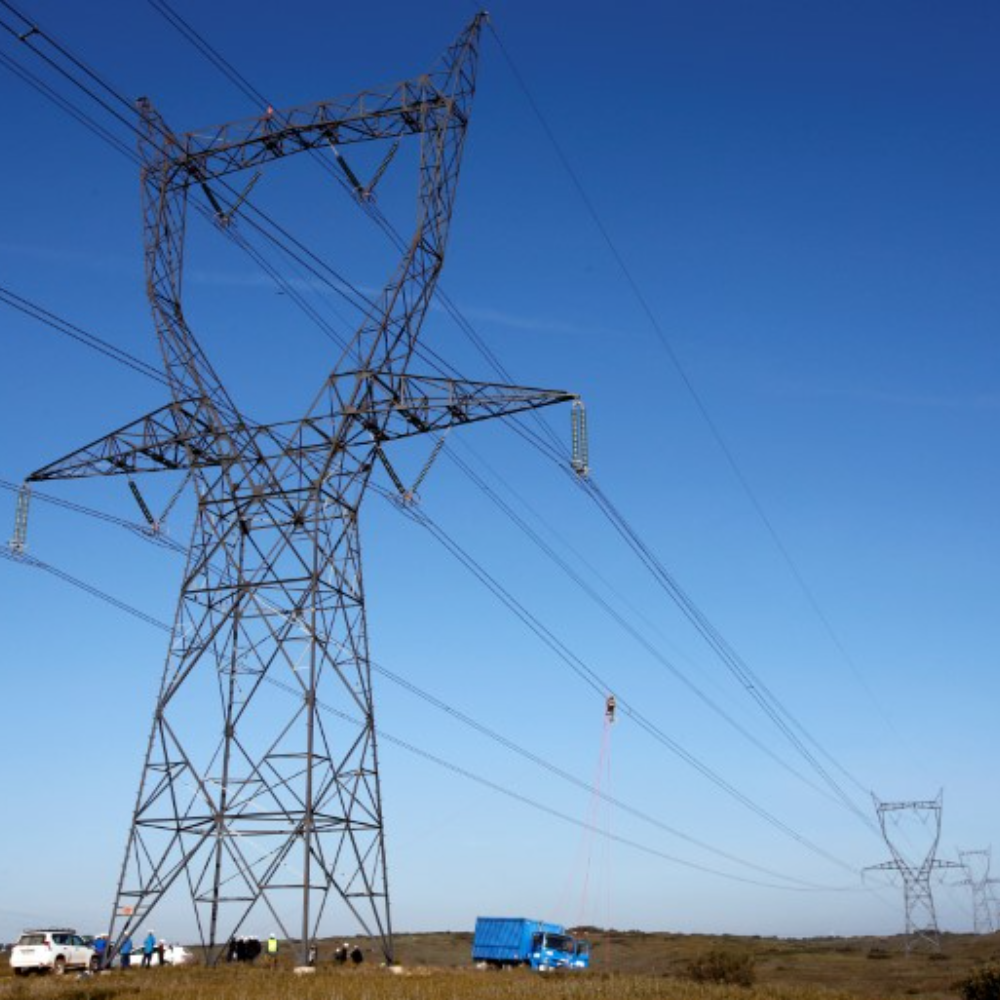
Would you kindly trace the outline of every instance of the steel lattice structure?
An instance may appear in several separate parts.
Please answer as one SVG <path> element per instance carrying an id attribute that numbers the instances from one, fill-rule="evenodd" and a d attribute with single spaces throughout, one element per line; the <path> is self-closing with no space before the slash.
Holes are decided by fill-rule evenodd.
<path id="1" fill-rule="evenodd" d="M 973 915 L 973 929 L 975 934 L 989 934 L 995 931 L 994 911 L 996 903 L 992 888 L 1000 880 L 990 877 L 991 859 L 991 848 L 958 851 L 960 867 L 965 871 L 965 878 L 956 884 L 969 887 L 972 893 Z"/>
<path id="2" fill-rule="evenodd" d="M 408 371 L 444 257 L 475 81 L 483 14 L 476 16 L 430 73 L 388 88 L 184 135 L 174 135 L 148 101 L 141 100 L 146 284 L 172 399 L 168 404 L 32 474 L 32 481 L 184 470 L 197 497 L 196 521 L 111 922 L 112 943 L 138 931 L 167 893 L 176 888 L 190 894 L 203 944 L 215 957 L 254 912 L 268 911 L 285 937 L 299 940 L 304 957 L 332 897 L 340 899 L 392 960 L 392 937 L 373 698 L 366 623 L 359 513 L 376 462 L 390 468 L 385 448 L 394 440 L 576 399 L 568 393 L 422 376 Z M 302 418 L 283 423 L 258 425 L 236 406 L 185 319 L 181 291 L 187 202 L 192 190 L 219 204 L 212 187 L 223 177 L 304 151 L 410 137 L 420 144 L 417 224 L 398 267 Z M 326 702 L 357 717 L 353 729 L 319 714 Z M 290 909 L 301 916 L 300 927 L 289 926 L 282 915 Z"/>
<path id="3" fill-rule="evenodd" d="M 940 949 L 940 935 L 931 886 L 931 878 L 935 870 L 960 867 L 953 862 L 941 861 L 935 857 L 941 834 L 942 793 L 934 800 L 887 803 L 873 797 L 883 837 L 892 855 L 892 860 L 866 869 L 873 871 L 894 871 L 899 873 L 903 886 L 906 929 L 905 951 L 909 953 L 922 942 L 936 949 Z M 914 858 L 902 848 L 887 825 L 887 817 L 908 812 L 930 830 L 930 843 L 925 852 Z"/>

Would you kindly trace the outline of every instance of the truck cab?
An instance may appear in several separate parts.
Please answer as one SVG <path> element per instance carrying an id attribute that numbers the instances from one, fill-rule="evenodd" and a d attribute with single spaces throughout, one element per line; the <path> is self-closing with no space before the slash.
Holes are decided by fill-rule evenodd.
<path id="1" fill-rule="evenodd" d="M 541 970 L 574 966 L 576 959 L 577 943 L 573 937 L 563 933 L 553 933 L 547 932 L 533 934 L 530 963 L 533 968 Z"/>

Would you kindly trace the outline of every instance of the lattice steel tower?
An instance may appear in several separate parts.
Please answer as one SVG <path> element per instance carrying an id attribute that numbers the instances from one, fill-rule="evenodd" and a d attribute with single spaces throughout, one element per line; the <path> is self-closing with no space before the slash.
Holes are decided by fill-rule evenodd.
<path id="1" fill-rule="evenodd" d="M 956 884 L 970 887 L 972 895 L 973 913 L 973 928 L 975 934 L 992 934 L 996 928 L 993 911 L 996 905 L 992 887 L 1000 880 L 990 877 L 991 859 L 991 848 L 958 852 L 960 865 L 965 873 L 965 878 Z"/>
<path id="2" fill-rule="evenodd" d="M 931 877 L 935 870 L 960 867 L 953 862 L 937 860 L 935 856 L 941 833 L 942 793 L 935 800 L 888 803 L 873 797 L 882 834 L 894 860 L 867 869 L 877 871 L 897 871 L 903 883 L 906 927 L 906 953 L 912 951 L 921 941 L 936 949 L 940 949 L 940 937 L 931 885 Z M 905 850 L 901 844 L 898 817 L 908 813 L 915 822 L 913 827 L 926 830 L 929 844 L 925 849 L 908 844 Z M 890 830 L 888 822 L 897 819 L 896 830 Z"/>
<path id="3" fill-rule="evenodd" d="M 376 461 L 391 469 L 385 447 L 391 441 L 574 399 L 570 394 L 412 374 L 409 369 L 443 261 L 473 93 L 483 15 L 476 16 L 430 73 L 391 87 L 180 135 L 172 133 L 148 101 L 141 101 L 146 285 L 172 399 L 168 404 L 31 475 L 33 481 L 182 470 L 191 476 L 197 500 L 196 521 L 111 922 L 113 943 L 145 927 L 151 911 L 174 887 L 190 896 L 202 941 L 214 957 L 260 908 L 306 953 L 331 898 L 339 898 L 392 960 L 392 938 L 359 529 L 360 508 Z M 228 176 L 301 152 L 408 138 L 420 144 L 416 230 L 379 297 L 302 417 L 286 423 L 257 424 L 231 398 L 184 317 L 181 290 L 188 194 L 203 192 L 218 212 Z M 326 702 L 357 717 L 356 728 L 318 714 Z"/>

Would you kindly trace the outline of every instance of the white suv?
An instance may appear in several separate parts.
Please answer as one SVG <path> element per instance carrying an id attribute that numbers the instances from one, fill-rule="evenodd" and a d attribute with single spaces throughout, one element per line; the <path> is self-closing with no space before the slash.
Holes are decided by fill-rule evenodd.
<path id="1" fill-rule="evenodd" d="M 11 951 L 10 964 L 16 975 L 26 975 L 33 970 L 39 972 L 50 971 L 56 974 L 62 974 L 68 969 L 88 969 L 96 967 L 97 961 L 94 950 L 72 929 L 62 928 L 25 931 Z"/>

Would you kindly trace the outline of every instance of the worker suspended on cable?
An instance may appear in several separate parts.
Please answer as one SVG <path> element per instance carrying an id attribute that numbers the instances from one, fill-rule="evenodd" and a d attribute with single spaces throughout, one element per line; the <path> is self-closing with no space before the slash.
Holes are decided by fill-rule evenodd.
<path id="1" fill-rule="evenodd" d="M 616 710 L 616 700 L 614 694 L 608 696 L 606 703 L 606 718 L 609 724 L 613 724 L 616 720 L 615 716 Z"/>

